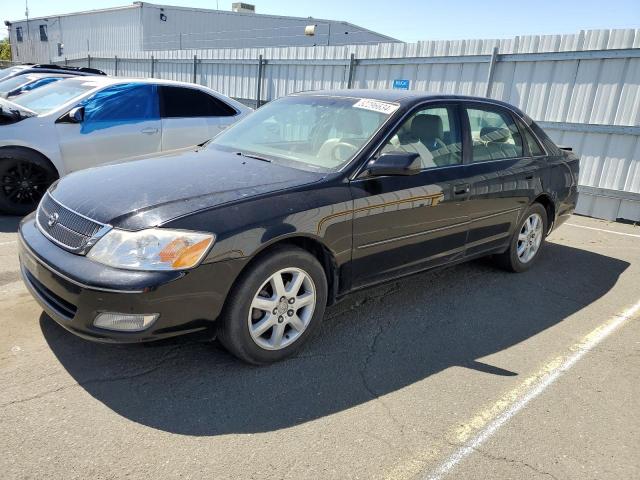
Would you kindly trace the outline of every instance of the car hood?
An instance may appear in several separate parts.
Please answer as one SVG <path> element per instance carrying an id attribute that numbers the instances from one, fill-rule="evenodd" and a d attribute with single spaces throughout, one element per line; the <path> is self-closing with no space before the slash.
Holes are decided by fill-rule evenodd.
<path id="1" fill-rule="evenodd" d="M 78 213 L 99 222 L 129 230 L 137 230 L 160 225 L 180 216 L 259 195 L 314 182 L 323 178 L 324 174 L 304 171 L 212 149 L 197 149 L 190 151 L 99 167 L 75 172 L 63 178 L 51 188 L 50 192 L 55 200 Z"/>

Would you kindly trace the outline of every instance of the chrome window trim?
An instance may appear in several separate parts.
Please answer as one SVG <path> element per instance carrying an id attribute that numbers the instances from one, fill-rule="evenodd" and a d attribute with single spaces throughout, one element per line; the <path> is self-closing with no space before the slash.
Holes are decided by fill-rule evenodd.
<path id="1" fill-rule="evenodd" d="M 390 137 L 392 132 L 413 112 L 420 108 L 427 106 L 431 104 L 435 105 L 443 103 L 456 104 L 458 107 L 465 108 L 465 103 L 476 103 L 483 104 L 504 109 L 517 118 L 529 131 L 534 137 L 542 148 L 544 155 L 540 155 L 532 158 L 537 158 L 550 155 L 544 144 L 536 134 L 535 131 L 528 126 L 526 119 L 511 106 L 499 103 L 493 100 L 460 97 L 458 98 L 448 98 L 426 99 L 416 104 L 409 110 L 402 115 L 393 125 L 389 133 L 383 137 L 383 139 L 377 143 L 373 151 L 372 157 L 368 158 L 349 178 L 349 182 L 357 179 L 381 147 Z M 437 167 L 421 171 L 430 171 L 443 168 L 449 168 L 473 164 L 473 161 L 465 165 L 464 160 L 461 164 Z M 511 157 L 509 158 L 492 160 L 476 163 L 486 163 L 499 161 L 512 160 L 526 157 Z M 365 144 L 357 154 L 359 155 L 369 144 Z M 388 122 L 385 122 L 376 133 L 377 134 Z M 390 103 L 398 103 L 396 102 L 387 102 Z"/>

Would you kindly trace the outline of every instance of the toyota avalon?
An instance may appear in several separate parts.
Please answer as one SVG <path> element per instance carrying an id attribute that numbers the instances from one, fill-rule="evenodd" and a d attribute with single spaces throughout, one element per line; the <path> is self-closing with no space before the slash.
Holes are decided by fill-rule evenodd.
<path id="1" fill-rule="evenodd" d="M 215 334 L 228 350 L 248 363 L 261 364 L 280 360 L 294 353 L 319 328 L 326 306 L 356 290 L 413 273 L 489 255 L 508 271 L 521 272 L 531 268 L 542 253 L 545 237 L 573 212 L 577 197 L 578 157 L 558 147 L 523 111 L 502 102 L 480 98 L 389 91 L 347 90 L 297 94 L 273 101 L 194 151 L 83 170 L 61 179 L 48 190 L 36 212 L 23 219 L 19 232 L 21 270 L 25 283 L 47 314 L 64 328 L 87 339 L 109 342 L 140 342 L 205 330 Z"/>

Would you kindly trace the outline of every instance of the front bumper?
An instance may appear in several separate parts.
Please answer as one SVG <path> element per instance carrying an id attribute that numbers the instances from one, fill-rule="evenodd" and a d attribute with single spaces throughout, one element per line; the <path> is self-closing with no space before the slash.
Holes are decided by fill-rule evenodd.
<path id="1" fill-rule="evenodd" d="M 68 252 L 49 241 L 36 227 L 33 214 L 23 220 L 19 229 L 19 252 L 21 273 L 26 286 L 47 314 L 59 324 L 76 335 L 96 341 L 128 343 L 155 340 L 211 328 L 222 309 L 226 296 L 245 263 L 242 259 L 203 264 L 193 270 L 178 272 L 142 272 L 117 269 L 98 264 L 82 256 Z M 93 323 L 97 315 L 103 312 L 112 312 L 130 314 L 159 314 L 158 319 L 145 330 L 137 332 L 118 332 L 95 327 Z"/>

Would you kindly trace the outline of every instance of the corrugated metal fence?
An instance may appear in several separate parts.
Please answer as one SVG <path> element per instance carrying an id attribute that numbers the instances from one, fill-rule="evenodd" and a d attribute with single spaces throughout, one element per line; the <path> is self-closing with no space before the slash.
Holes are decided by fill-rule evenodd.
<path id="1" fill-rule="evenodd" d="M 254 105 L 297 91 L 330 88 L 392 88 L 395 79 L 409 80 L 409 89 L 433 92 L 493 97 L 518 106 L 540 123 L 558 143 L 572 146 L 581 157 L 581 198 L 578 212 L 602 218 L 640 220 L 640 29 L 582 31 L 574 35 L 525 36 L 502 40 L 476 40 L 432 41 L 404 44 L 237 49 L 97 53 L 91 58 L 67 59 L 70 65 L 90 65 L 117 76 L 165 78 L 199 83 Z"/>

